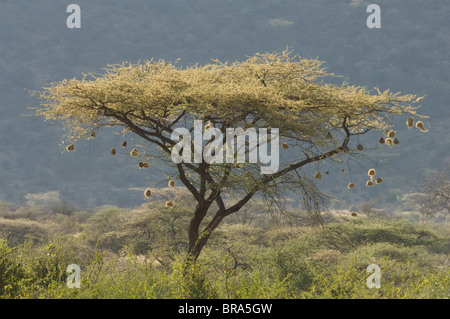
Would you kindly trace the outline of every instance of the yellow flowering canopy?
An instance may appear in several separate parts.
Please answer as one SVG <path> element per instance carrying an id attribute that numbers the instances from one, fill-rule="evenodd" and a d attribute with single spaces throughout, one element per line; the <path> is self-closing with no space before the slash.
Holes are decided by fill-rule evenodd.
<path id="1" fill-rule="evenodd" d="M 41 108 L 37 109 L 37 114 L 48 120 L 62 121 L 70 132 L 69 138 L 73 141 L 88 137 L 97 128 L 104 126 L 120 126 L 150 138 L 154 132 L 170 132 L 172 127 L 187 115 L 211 121 L 215 127 L 274 127 L 280 129 L 280 136 L 300 141 L 314 141 L 314 146 L 329 145 L 327 133 L 343 129 L 344 123 L 352 134 L 365 132 L 373 129 L 383 131 L 391 124 L 391 116 L 405 113 L 414 114 L 416 108 L 411 106 L 418 98 L 413 95 L 402 95 L 385 91 L 370 92 L 365 88 L 344 83 L 340 85 L 326 84 L 323 79 L 334 75 L 325 71 L 322 60 L 302 58 L 285 51 L 281 53 L 257 54 L 242 62 L 224 63 L 216 60 L 204 66 L 181 67 L 163 60 L 155 61 L 151 60 L 141 64 L 126 63 L 108 66 L 102 74 L 91 73 L 84 75 L 81 80 L 67 79 L 52 84 L 40 92 L 35 92 L 42 100 Z"/>

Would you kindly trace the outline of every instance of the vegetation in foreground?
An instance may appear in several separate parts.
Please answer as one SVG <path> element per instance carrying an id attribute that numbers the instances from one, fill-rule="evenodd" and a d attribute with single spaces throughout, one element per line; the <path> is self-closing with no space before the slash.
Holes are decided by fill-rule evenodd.
<path id="1" fill-rule="evenodd" d="M 77 212 L 63 205 L 51 208 L 27 207 L 12 208 L 3 202 L 0 218 L 0 298 L 284 298 L 449 298 L 450 286 L 449 254 L 450 248 L 450 229 L 447 223 L 420 223 L 392 217 L 356 215 L 358 217 L 329 215 L 323 228 L 311 227 L 302 212 L 293 210 L 290 217 L 294 223 L 281 222 L 255 205 L 219 227 L 201 257 L 186 269 L 182 263 L 185 257 L 186 235 L 184 220 L 189 217 L 189 209 L 181 207 L 166 208 L 161 204 L 155 203 L 130 210 L 113 207 L 103 207 L 94 212 Z M 81 267 L 81 288 L 68 288 L 66 267 L 75 263 Z M 370 274 L 366 271 L 369 264 L 378 264 L 381 269 L 381 288 L 368 288 L 366 281 Z"/>

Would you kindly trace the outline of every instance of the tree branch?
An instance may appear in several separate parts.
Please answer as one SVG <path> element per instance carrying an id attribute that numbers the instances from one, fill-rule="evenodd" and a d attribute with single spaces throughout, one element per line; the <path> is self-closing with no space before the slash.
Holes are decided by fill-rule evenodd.
<path id="1" fill-rule="evenodd" d="M 180 179 L 183 183 L 188 189 L 197 201 L 198 202 L 200 202 L 202 197 L 201 196 L 199 192 L 193 185 L 186 176 L 184 168 L 182 163 L 180 163 L 176 165 L 178 170 Z"/>

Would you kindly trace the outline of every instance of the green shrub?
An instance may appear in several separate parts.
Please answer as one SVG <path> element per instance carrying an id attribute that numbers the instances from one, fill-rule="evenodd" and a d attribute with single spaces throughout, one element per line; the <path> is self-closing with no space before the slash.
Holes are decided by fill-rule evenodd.
<path id="1" fill-rule="evenodd" d="M 412 260 L 414 260 L 422 270 L 424 272 L 434 271 L 439 263 L 439 255 L 430 253 L 422 247 L 405 247 L 405 246 L 388 243 L 376 243 L 358 247 L 358 248 L 353 251 L 346 254 L 345 259 L 347 263 L 357 257 L 358 265 L 361 269 L 372 263 L 376 263 L 377 260 L 386 259 L 393 260 L 397 262 L 406 262 Z"/>
<path id="2" fill-rule="evenodd" d="M 46 241 L 49 237 L 49 232 L 48 227 L 38 222 L 25 219 L 14 219 L 14 220 L 2 218 L 0 216 L 0 238 L 7 240 L 8 244 L 13 246 L 24 243 L 27 239 L 32 239 L 36 241 Z"/>
<path id="3" fill-rule="evenodd" d="M 13 254 L 14 249 L 8 247 L 7 242 L 4 240 L 0 239 L 0 298 L 5 298 L 16 295 L 19 289 L 17 283 L 22 279 L 23 275 L 23 270 L 20 264 L 15 261 Z"/>
<path id="4" fill-rule="evenodd" d="M 307 259 L 311 249 L 306 242 L 298 239 L 296 239 L 283 243 L 275 244 L 267 249 L 262 250 L 259 254 L 254 256 L 253 259 L 254 269 L 264 269 L 274 281 L 279 281 L 288 280 L 292 286 L 293 289 L 300 290 L 307 289 L 311 284 L 313 275 L 307 265 Z"/>
<path id="5" fill-rule="evenodd" d="M 172 285 L 172 293 L 175 298 L 192 299 L 197 299 L 216 298 L 218 297 L 214 281 L 211 281 L 206 274 L 206 269 L 203 264 L 198 262 L 194 263 L 186 263 L 183 261 L 176 261 L 173 265 L 173 271 L 170 280 L 174 283 L 178 282 L 178 285 Z"/>
<path id="6" fill-rule="evenodd" d="M 361 219 L 353 219 L 340 223 L 332 223 L 325 226 L 320 238 L 321 242 L 328 247 L 336 249 L 342 252 L 347 252 L 359 246 L 369 244 L 385 242 L 407 246 L 430 245 L 434 243 L 437 237 L 432 231 L 427 229 L 420 225 L 413 224 L 404 220 L 394 221 Z"/>
<path id="7" fill-rule="evenodd" d="M 116 298 L 120 299 L 141 298 L 404 298 L 448 298 L 450 289 L 448 257 L 448 226 L 434 227 L 403 221 L 357 218 L 338 223 L 327 223 L 323 228 L 289 227 L 274 228 L 268 232 L 254 226 L 234 224 L 223 225 L 205 248 L 197 262 L 187 266 L 184 262 L 185 252 L 174 245 L 181 237 L 179 220 L 184 217 L 181 207 L 179 212 L 161 214 L 157 211 L 140 208 L 128 211 L 115 208 L 103 208 L 89 218 L 87 214 L 53 215 L 51 222 L 44 227 L 47 235 L 35 240 L 28 239 L 25 233 L 14 234 L 12 244 L 0 239 L 0 298 Z M 366 284 L 368 264 L 378 264 L 381 270 L 381 289 L 369 289 Z M 81 266 L 81 289 L 69 288 L 66 283 L 67 277 L 66 269 L 70 263 Z M 31 220 L 0 218 L 7 225 L 24 226 L 43 225 Z M 74 234 L 84 227 L 85 237 Z M 154 266 L 156 256 L 164 265 Z M 103 245 L 94 245 L 100 238 Z"/>
<path id="8" fill-rule="evenodd" d="M 368 288 L 366 281 L 370 273 L 367 273 L 366 269 L 362 270 L 358 267 L 358 261 L 355 259 L 350 265 L 343 265 L 338 267 L 336 272 L 326 275 L 315 272 L 314 283 L 309 292 L 302 293 L 303 298 L 359 299 L 365 298 L 408 299 L 431 298 L 448 298 L 450 289 L 450 272 L 436 274 L 430 273 L 422 274 L 420 269 L 414 261 L 409 261 L 404 263 L 386 259 L 377 261 L 381 269 L 381 288 Z"/>

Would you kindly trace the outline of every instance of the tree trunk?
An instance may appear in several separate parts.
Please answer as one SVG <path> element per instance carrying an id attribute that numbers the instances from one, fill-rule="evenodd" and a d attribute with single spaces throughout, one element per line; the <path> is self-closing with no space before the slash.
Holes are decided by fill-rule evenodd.
<path id="1" fill-rule="evenodd" d="M 195 215 L 191 220 L 188 231 L 188 237 L 189 241 L 188 248 L 188 252 L 187 261 L 195 261 L 200 253 L 201 249 L 198 248 L 199 231 L 199 227 L 201 222 Z"/>
<path id="2" fill-rule="evenodd" d="M 199 227 L 202 220 L 196 214 L 192 219 L 190 223 L 188 233 L 189 241 L 188 252 L 186 262 L 195 262 L 198 258 L 202 250 L 206 244 L 209 239 L 211 234 L 214 230 L 220 223 L 225 216 L 222 212 L 218 211 L 215 215 L 211 222 L 206 226 L 202 233 L 199 233 Z"/>

